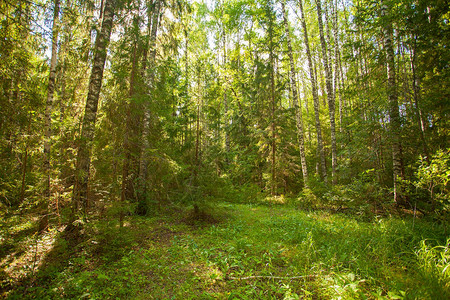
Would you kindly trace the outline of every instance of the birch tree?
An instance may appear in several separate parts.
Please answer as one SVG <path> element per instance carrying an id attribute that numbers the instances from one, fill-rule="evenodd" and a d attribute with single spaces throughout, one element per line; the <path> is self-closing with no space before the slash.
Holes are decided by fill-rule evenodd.
<path id="1" fill-rule="evenodd" d="M 326 84 L 326 90 L 328 102 L 329 115 L 330 123 L 331 139 L 332 161 L 332 183 L 335 184 L 337 183 L 337 177 L 336 173 L 337 165 L 337 150 L 336 143 L 335 120 L 335 102 L 333 88 L 333 78 L 332 71 L 330 67 L 328 54 L 327 45 L 325 38 L 323 25 L 322 16 L 321 0 L 316 0 L 319 30 L 323 64 L 325 72 Z"/>
<path id="2" fill-rule="evenodd" d="M 53 108 L 53 101 L 55 88 L 56 78 L 57 55 L 58 37 L 58 29 L 59 7 L 59 0 L 54 0 L 52 31 L 52 39 L 50 67 L 48 82 L 45 115 L 45 120 L 44 129 L 45 133 L 44 142 L 44 161 L 43 163 L 44 167 L 45 181 L 44 196 L 46 199 L 48 207 L 50 205 L 51 191 L 51 170 L 50 161 L 51 143 L 52 131 L 51 116 Z M 45 223 L 44 227 L 48 226 L 48 213 L 44 216 L 43 221 Z"/>
<path id="3" fill-rule="evenodd" d="M 101 29 L 96 38 L 95 47 L 95 52 L 88 89 L 88 93 L 86 101 L 84 117 L 82 123 L 81 135 L 78 148 L 77 159 L 75 173 L 75 180 L 72 197 L 73 207 L 73 214 L 72 218 L 75 218 L 75 213 L 80 212 L 85 218 L 88 211 L 88 187 L 91 156 L 92 144 L 94 136 L 96 118 L 100 93 L 102 85 L 103 74 L 107 53 L 107 47 L 109 43 L 112 29 L 115 10 L 115 4 L 116 0 L 105 0 L 102 24 Z"/>
<path id="4" fill-rule="evenodd" d="M 402 198 L 399 185 L 398 184 L 398 180 L 403 177 L 402 168 L 403 161 L 401 147 L 401 123 L 398 102 L 396 83 L 395 60 L 393 42 L 392 25 L 391 21 L 387 19 L 388 15 L 387 14 L 388 8 L 384 0 L 381 4 L 381 16 L 385 18 L 384 23 L 382 28 L 384 37 L 384 49 L 386 57 L 387 87 L 389 108 L 390 126 L 389 130 L 392 149 L 393 173 L 394 195 L 394 200 L 397 204 L 401 204 Z"/>
<path id="5" fill-rule="evenodd" d="M 302 109 L 299 103 L 299 95 L 295 78 L 296 78 L 296 73 L 295 68 L 292 48 L 286 10 L 285 7 L 285 0 L 283 0 L 281 4 L 282 6 L 283 22 L 285 27 L 286 41 L 288 49 L 289 62 L 290 72 L 290 82 L 292 93 L 292 99 L 295 112 L 298 142 L 301 161 L 302 171 L 304 182 L 305 187 L 308 187 L 308 174 L 306 160 L 304 141 L 303 119 L 302 114 Z"/>
<path id="6" fill-rule="evenodd" d="M 303 31 L 304 42 L 305 46 L 308 65 L 309 75 L 310 79 L 314 105 L 315 119 L 315 124 L 317 139 L 317 144 L 320 164 L 320 168 L 321 174 L 325 182 L 327 182 L 327 173 L 325 159 L 325 155 L 323 147 L 322 133 L 319 112 L 319 98 L 317 88 L 317 84 L 309 43 L 308 34 L 304 12 L 302 0 L 299 0 L 300 15 L 300 19 Z"/>

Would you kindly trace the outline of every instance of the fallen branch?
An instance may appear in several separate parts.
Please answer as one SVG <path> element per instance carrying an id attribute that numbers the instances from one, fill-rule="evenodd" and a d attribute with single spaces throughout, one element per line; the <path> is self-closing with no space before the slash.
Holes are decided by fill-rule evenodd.
<path id="1" fill-rule="evenodd" d="M 264 275 L 256 276 L 238 277 L 229 276 L 226 278 L 233 280 L 239 280 L 258 279 L 288 279 L 292 280 L 293 279 L 312 278 L 316 277 L 318 275 L 311 274 L 313 275 L 295 276 L 288 277 L 278 276 L 262 276 Z"/>

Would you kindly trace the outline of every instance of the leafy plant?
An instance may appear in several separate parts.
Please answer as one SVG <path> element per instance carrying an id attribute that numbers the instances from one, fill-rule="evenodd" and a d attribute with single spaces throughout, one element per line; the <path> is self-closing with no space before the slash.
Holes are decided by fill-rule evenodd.
<path id="1" fill-rule="evenodd" d="M 420 157 L 419 166 L 416 173 L 417 179 L 412 184 L 419 190 L 424 190 L 428 193 L 433 209 L 443 210 L 447 212 L 450 210 L 450 184 L 449 186 L 450 178 L 450 148 L 444 151 L 442 150 L 437 151 L 429 163 L 422 157 Z"/>

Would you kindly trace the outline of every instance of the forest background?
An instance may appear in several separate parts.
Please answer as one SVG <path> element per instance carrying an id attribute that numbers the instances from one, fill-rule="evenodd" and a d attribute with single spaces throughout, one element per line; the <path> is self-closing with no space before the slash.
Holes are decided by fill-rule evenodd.
<path id="1" fill-rule="evenodd" d="M 390 215 L 429 218 L 433 224 L 448 224 L 450 201 L 449 101 L 450 97 L 449 4 L 445 0 L 422 1 L 404 0 L 362 1 L 326 0 L 307 1 L 233 0 L 214 1 L 154 0 L 55 0 L 51 1 L 5 0 L 0 5 L 0 168 L 0 206 L 4 219 L 16 214 L 36 216 L 40 233 L 59 224 L 68 224 L 69 232 L 76 224 L 105 217 L 116 219 L 121 228 L 133 215 L 150 216 L 167 207 L 193 208 L 193 219 L 207 218 L 210 209 L 222 202 L 288 204 L 302 210 L 325 210 L 358 216 L 367 221 Z"/>

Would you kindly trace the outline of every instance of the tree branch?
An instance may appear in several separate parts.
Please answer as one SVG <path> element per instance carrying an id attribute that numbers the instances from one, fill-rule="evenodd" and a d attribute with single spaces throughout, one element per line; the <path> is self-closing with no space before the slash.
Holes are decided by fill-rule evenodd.
<path id="1" fill-rule="evenodd" d="M 258 279 L 290 279 L 290 280 L 294 279 L 309 278 L 313 278 L 318 276 L 314 274 L 310 274 L 312 275 L 296 276 L 290 276 L 292 277 L 286 276 L 255 276 L 239 277 L 227 276 L 226 278 L 230 279 L 231 280 L 239 280 Z"/>

